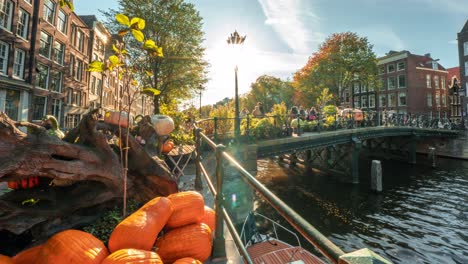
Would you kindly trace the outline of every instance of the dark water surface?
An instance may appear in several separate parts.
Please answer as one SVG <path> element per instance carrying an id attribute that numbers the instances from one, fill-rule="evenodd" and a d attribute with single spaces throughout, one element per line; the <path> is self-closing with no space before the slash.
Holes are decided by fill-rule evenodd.
<path id="1" fill-rule="evenodd" d="M 370 191 L 370 161 L 363 161 L 360 168 L 363 172 L 360 177 L 360 185 L 341 183 L 332 177 L 314 172 L 305 173 L 302 168 L 290 168 L 286 165 L 281 165 L 273 160 L 258 160 L 258 179 L 345 252 L 349 252 L 367 247 L 395 263 L 468 263 L 468 163 L 457 160 L 445 160 L 439 159 L 437 168 L 433 169 L 429 166 L 415 165 L 389 161 L 382 161 L 384 190 L 380 195 Z M 258 210 L 286 225 L 286 221 L 274 213 L 273 210 L 260 201 Z M 302 245 L 309 249 L 313 246 L 304 241 Z"/>

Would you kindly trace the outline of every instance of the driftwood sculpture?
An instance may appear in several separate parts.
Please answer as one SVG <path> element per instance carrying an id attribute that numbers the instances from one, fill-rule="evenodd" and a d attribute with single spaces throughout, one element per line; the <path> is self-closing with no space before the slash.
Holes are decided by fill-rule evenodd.
<path id="1" fill-rule="evenodd" d="M 79 125 L 70 131 L 62 140 L 47 134 L 45 128 L 28 122 L 17 122 L 12 120 L 4 113 L 0 113 L 0 182 L 18 181 L 38 176 L 40 185 L 33 188 L 10 191 L 0 190 L 0 232 L 8 232 L 19 235 L 28 231 L 36 239 L 47 237 L 59 230 L 80 226 L 94 220 L 104 208 L 122 203 L 123 191 L 122 167 L 118 153 L 111 146 L 108 139 L 116 135 L 118 143 L 125 144 L 126 133 L 124 128 L 120 139 L 117 128 L 99 122 L 97 110 L 93 110 L 84 116 Z M 131 134 L 128 141 L 129 161 L 127 184 L 127 196 L 140 201 L 146 201 L 158 195 L 168 195 L 177 191 L 177 185 L 165 162 L 156 157 L 151 157 L 137 142 Z M 30 132 L 26 134 L 17 128 L 21 126 L 27 127 Z"/>

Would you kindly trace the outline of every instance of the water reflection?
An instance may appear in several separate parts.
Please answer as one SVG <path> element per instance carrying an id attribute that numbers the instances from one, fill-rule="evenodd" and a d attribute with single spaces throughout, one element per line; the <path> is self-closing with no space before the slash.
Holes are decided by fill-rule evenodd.
<path id="1" fill-rule="evenodd" d="M 333 177 L 312 172 L 306 173 L 301 169 L 292 169 L 273 160 L 259 160 L 258 165 L 259 169 L 257 178 L 314 226 L 346 252 L 367 247 L 396 263 L 468 263 L 468 163 L 454 160 L 439 160 L 436 170 L 426 166 L 413 166 L 399 162 L 382 161 L 384 193 L 378 194 L 369 191 L 370 182 L 368 173 L 363 173 L 360 178 L 360 184 L 355 186 L 335 181 Z M 281 224 L 288 224 L 270 208 L 261 201 L 257 204 L 261 212 L 279 220 Z M 363 161 L 360 168 L 370 168 L 370 161 Z"/>

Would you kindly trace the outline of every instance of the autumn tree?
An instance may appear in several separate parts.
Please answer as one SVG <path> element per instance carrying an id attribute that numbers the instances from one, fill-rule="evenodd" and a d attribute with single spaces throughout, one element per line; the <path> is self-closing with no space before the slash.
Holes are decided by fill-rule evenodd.
<path id="1" fill-rule="evenodd" d="M 333 34 L 329 37 L 320 45 L 319 50 L 312 55 L 305 66 L 295 73 L 293 81 L 293 86 L 298 90 L 308 97 L 313 97 L 318 98 L 324 88 L 328 87 L 333 95 L 337 103 L 341 101 L 347 88 L 349 88 L 353 82 L 359 82 L 363 84 L 377 88 L 378 83 L 377 73 L 378 75 L 376 56 L 372 49 L 374 45 L 371 45 L 366 37 L 360 37 L 355 33 L 349 32 Z"/>
<path id="2" fill-rule="evenodd" d="M 120 26 L 113 21 L 114 16 L 121 13 L 131 17 L 144 17 L 146 21 L 145 36 L 149 39 L 154 40 L 155 45 L 164 48 L 164 56 L 150 56 L 141 49 L 141 44 L 136 41 L 130 42 L 127 49 L 137 61 L 136 68 L 140 73 L 140 81 L 143 86 L 154 88 L 161 92 L 153 98 L 155 114 L 159 114 L 161 104 L 169 104 L 175 101 L 188 99 L 192 96 L 194 91 L 207 82 L 206 71 L 208 64 L 203 58 L 204 52 L 202 45 L 204 34 L 202 30 L 202 18 L 192 3 L 187 3 L 182 0 L 119 0 L 119 10 L 109 10 L 103 14 L 109 19 L 106 24 L 111 31 L 118 32 Z"/>
<path id="3" fill-rule="evenodd" d="M 269 111 L 275 104 L 285 103 L 287 107 L 292 106 L 292 99 L 294 92 L 290 82 L 284 81 L 279 78 L 267 75 L 259 76 L 255 82 L 251 84 L 251 89 L 245 97 L 245 107 L 250 110 L 254 108 L 255 104 L 258 102 L 262 103 L 265 111 Z"/>

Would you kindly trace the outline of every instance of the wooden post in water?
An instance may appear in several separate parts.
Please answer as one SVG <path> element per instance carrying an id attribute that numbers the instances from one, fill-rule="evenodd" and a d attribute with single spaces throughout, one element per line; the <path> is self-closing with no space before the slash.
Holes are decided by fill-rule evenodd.
<path id="1" fill-rule="evenodd" d="M 371 173 L 371 190 L 378 192 L 381 192 L 382 190 L 382 173 L 381 162 L 378 160 L 372 160 Z"/>
<path id="2" fill-rule="evenodd" d="M 436 160 L 435 147 L 429 147 L 428 158 L 431 159 L 432 159 L 432 167 L 435 168 L 436 166 Z"/>

